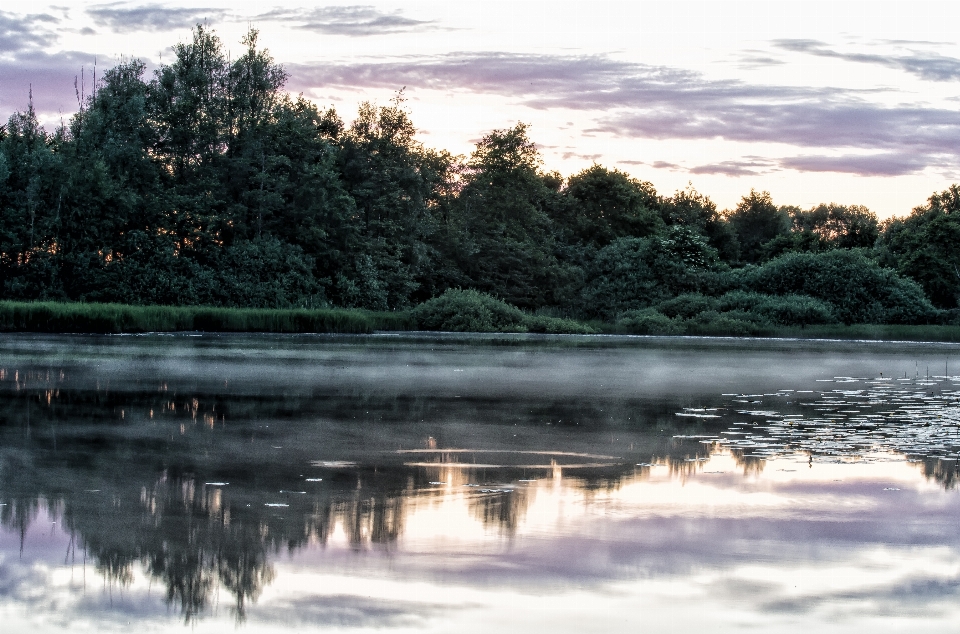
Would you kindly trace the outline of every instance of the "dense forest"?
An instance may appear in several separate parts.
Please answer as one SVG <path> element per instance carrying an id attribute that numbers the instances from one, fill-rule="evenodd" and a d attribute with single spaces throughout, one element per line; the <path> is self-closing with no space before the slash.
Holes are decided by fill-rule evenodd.
<path id="1" fill-rule="evenodd" d="M 810 209 L 775 204 L 767 192 L 750 191 L 734 209 L 723 211 L 692 187 L 667 197 L 629 174 L 595 165 L 568 178 L 546 170 L 526 124 L 487 133 L 468 158 L 428 148 L 419 141 L 400 92 L 388 106 L 364 103 L 348 126 L 337 112 L 284 92 L 286 73 L 258 43 L 255 29 L 245 37 L 243 55 L 231 61 L 217 35 L 198 25 L 190 41 L 175 46 L 175 60 L 147 77 L 143 61 L 126 60 L 102 75 L 88 95 L 78 86 L 78 112 L 53 132 L 43 129 L 30 103 L 0 130 L 0 299 L 269 308 L 355 307 L 381 311 L 406 310 L 429 302 L 421 321 L 442 320 L 443 303 L 452 311 L 486 302 L 540 315 L 621 323 L 637 332 L 674 332 L 684 323 L 709 323 L 747 332 L 757 324 L 956 323 L 960 314 L 960 185 L 934 195 L 907 216 L 880 222 L 866 207 L 822 204 Z"/>

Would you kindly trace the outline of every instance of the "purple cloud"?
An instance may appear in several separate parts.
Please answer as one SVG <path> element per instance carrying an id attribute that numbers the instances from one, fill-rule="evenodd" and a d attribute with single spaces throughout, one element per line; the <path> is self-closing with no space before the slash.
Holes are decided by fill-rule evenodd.
<path id="1" fill-rule="evenodd" d="M 688 170 L 692 174 L 717 174 L 736 177 L 739 176 L 754 175 L 760 173 L 760 171 L 752 168 L 764 166 L 764 165 L 755 161 L 723 161 L 723 162 L 698 166 Z"/>
<path id="2" fill-rule="evenodd" d="M 922 171 L 929 161 L 925 161 L 920 158 L 891 153 L 885 153 L 876 155 L 848 155 L 832 157 L 828 156 L 800 156 L 784 158 L 779 161 L 780 166 L 789 169 L 808 172 L 829 172 L 848 173 L 867 176 L 899 176 Z"/>
<path id="3" fill-rule="evenodd" d="M 505 53 L 454 53 L 430 57 L 411 57 L 385 61 L 289 66 L 292 86 L 306 91 L 315 86 L 397 88 L 469 91 L 504 95 L 527 107 L 542 109 L 567 109 L 596 112 L 596 127 L 584 131 L 652 139 L 723 139 L 751 143 L 774 143 L 813 148 L 845 148 L 885 152 L 880 159 L 854 155 L 838 158 L 795 157 L 782 160 L 783 167 L 874 175 L 910 173 L 960 156 L 960 112 L 921 105 L 886 106 L 869 100 L 871 92 L 844 88 L 755 85 L 736 80 L 713 80 L 691 71 L 619 61 L 602 55 L 584 56 L 529 55 Z M 694 167 L 692 173 L 752 174 L 755 166 L 732 162 Z"/>
<path id="4" fill-rule="evenodd" d="M 427 30 L 433 30 L 437 28 L 435 21 L 418 20 L 402 16 L 400 11 L 384 12 L 366 4 L 352 6 L 328 6 L 309 9 L 295 9 L 291 10 L 277 9 L 260 15 L 255 19 L 293 23 L 294 28 L 332 35 L 365 36 Z"/>
<path id="5" fill-rule="evenodd" d="M 119 32 L 169 30 L 192 27 L 209 19 L 216 20 L 222 19 L 228 14 L 225 10 L 213 8 L 193 8 L 169 7 L 159 4 L 149 4 L 129 6 L 124 3 L 109 3 L 111 4 L 96 5 L 86 10 L 86 13 L 103 25 Z"/>

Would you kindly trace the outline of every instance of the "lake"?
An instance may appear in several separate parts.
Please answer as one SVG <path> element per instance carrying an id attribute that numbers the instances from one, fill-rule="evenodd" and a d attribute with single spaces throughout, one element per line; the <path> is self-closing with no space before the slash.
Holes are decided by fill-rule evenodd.
<path id="1" fill-rule="evenodd" d="M 653 631 L 876 632 L 955 627 L 960 620 L 960 346 L 950 344 L 589 336 L 435 335 L 305 336 L 235 335 L 48 336 L 0 335 L 0 619 L 4 632 L 137 631 L 620 632 Z"/>

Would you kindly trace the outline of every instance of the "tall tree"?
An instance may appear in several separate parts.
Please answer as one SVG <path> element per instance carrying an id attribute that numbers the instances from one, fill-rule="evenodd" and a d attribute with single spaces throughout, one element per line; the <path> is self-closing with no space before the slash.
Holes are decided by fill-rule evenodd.
<path id="1" fill-rule="evenodd" d="M 741 201 L 734 210 L 726 212 L 726 218 L 734 230 L 740 247 L 742 260 L 748 263 L 756 263 L 764 257 L 764 245 L 780 236 L 787 235 L 791 227 L 791 220 L 787 212 L 775 206 L 769 192 L 761 192 L 751 189 L 749 195 L 742 197 Z"/>
<path id="2" fill-rule="evenodd" d="M 478 143 L 467 164 L 463 188 L 457 201 L 456 221 L 459 238 L 459 264 L 474 287 L 485 292 L 497 294 L 507 301 L 523 307 L 543 306 L 555 302 L 554 292 L 568 275 L 556 258 L 550 209 L 557 204 L 557 192 L 548 185 L 554 180 L 540 171 L 542 160 L 536 146 L 527 136 L 527 125 L 520 123 L 512 128 L 492 131 Z"/>

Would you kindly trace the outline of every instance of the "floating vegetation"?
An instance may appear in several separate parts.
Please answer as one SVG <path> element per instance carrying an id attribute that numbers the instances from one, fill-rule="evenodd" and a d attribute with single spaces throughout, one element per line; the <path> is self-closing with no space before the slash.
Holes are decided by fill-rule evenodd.
<path id="1" fill-rule="evenodd" d="M 877 454 L 899 453 L 911 461 L 954 461 L 960 465 L 960 377 L 949 376 L 917 377 L 913 379 L 846 377 L 819 379 L 819 383 L 831 383 L 837 387 L 812 391 L 783 390 L 763 395 L 727 394 L 731 406 L 725 410 L 718 410 L 729 423 L 728 428 L 714 434 L 674 436 L 683 439 L 698 438 L 703 442 L 722 446 L 746 458 L 771 458 L 787 454 L 808 453 L 812 459 L 831 461 L 836 459 L 877 460 Z M 677 416 L 687 416 L 700 410 L 686 408 Z"/>

